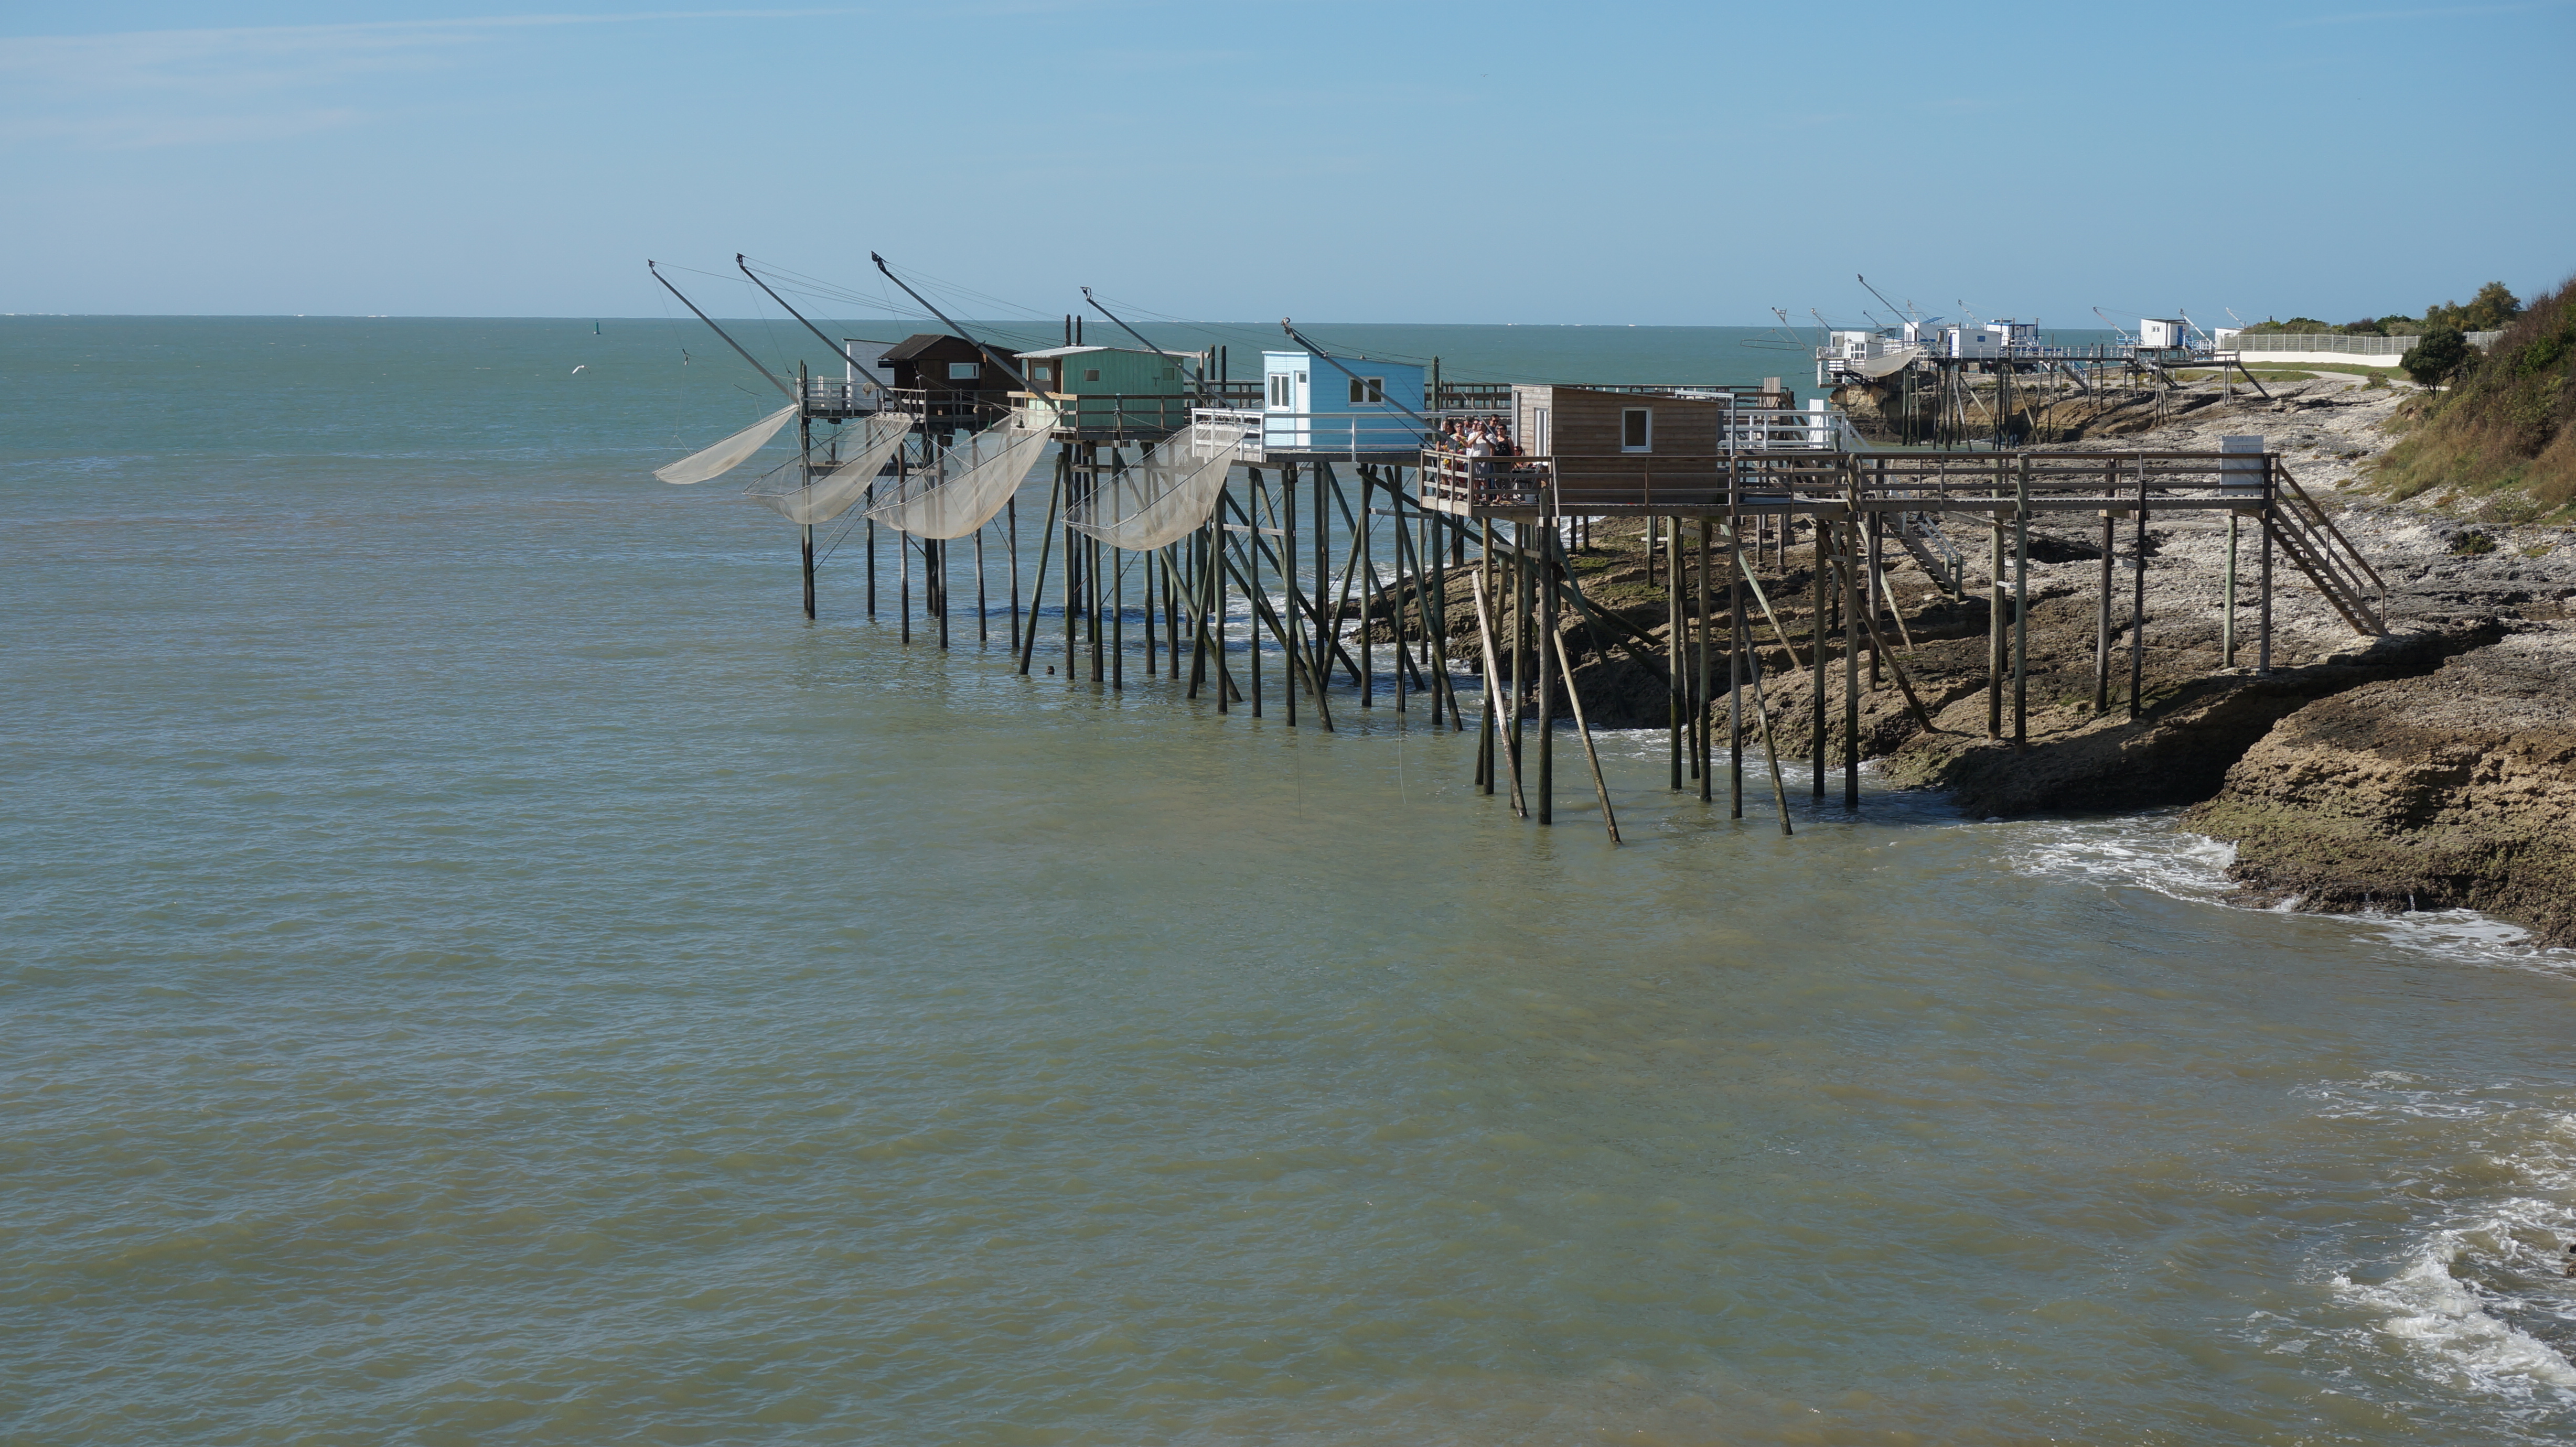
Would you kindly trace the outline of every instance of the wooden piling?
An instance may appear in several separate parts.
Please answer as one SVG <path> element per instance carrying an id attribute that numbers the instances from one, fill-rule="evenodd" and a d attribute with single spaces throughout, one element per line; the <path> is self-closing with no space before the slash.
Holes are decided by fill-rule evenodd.
<path id="1" fill-rule="evenodd" d="M 2259 600 L 2257 677 L 2270 677 L 2272 672 L 2272 610 L 2273 586 L 2274 506 L 2268 496 L 2261 520 L 2262 532 L 2258 579 Z"/>
<path id="2" fill-rule="evenodd" d="M 1825 641 L 1825 622 L 1827 599 L 1827 548 L 1828 524 L 1821 515 L 1811 518 L 1813 593 L 1810 635 L 1812 654 L 1811 724 L 1812 794 L 1819 802 L 1825 798 L 1828 761 L 1827 726 L 1827 675 Z"/>
<path id="3" fill-rule="evenodd" d="M 2237 651 L 2236 631 L 2237 609 L 2239 516 L 2233 509 L 2226 514 L 2226 548 L 2222 614 L 2222 662 L 2225 667 L 2233 668 Z"/>
<path id="4" fill-rule="evenodd" d="M 2094 710 L 2097 717 L 2107 712 L 2108 701 L 2114 568 L 2116 511 L 2105 509 L 2100 516 L 2101 533 L 2095 671 Z"/>
<path id="5" fill-rule="evenodd" d="M 1752 685 L 1757 718 L 1760 723 L 1768 768 L 1784 837 L 1792 835 L 1793 830 L 1780 761 L 1780 753 L 1764 693 L 1758 654 L 1748 650 L 1746 654 L 1746 670 Z M 1773 616 L 1772 626 L 1795 666 L 1796 656 Z M 1738 553 L 1736 559 L 1737 576 L 1750 582 L 1751 576 Z M 1767 600 L 1762 600 L 1766 616 L 1771 616 Z M 1761 595 L 1755 583 L 1757 598 Z"/>
<path id="6" fill-rule="evenodd" d="M 1538 599 L 1537 630 L 1537 812 L 1540 825 L 1552 825 L 1552 760 L 1554 688 L 1556 681 L 1556 651 L 1550 645 L 1556 638 L 1555 580 L 1553 568 L 1531 566 L 1529 570 L 1538 576 L 1536 591 Z"/>
<path id="7" fill-rule="evenodd" d="M 1283 464 L 1278 497 L 1278 524 L 1281 530 L 1279 562 L 1285 605 L 1285 631 L 1289 641 L 1302 638 L 1301 595 L 1296 576 L 1298 554 L 1296 540 L 1296 464 Z M 1296 645 L 1292 642 L 1283 645 L 1289 677 L 1283 689 L 1286 724 L 1293 728 L 1297 723 L 1297 692 L 1294 672 Z"/>
<path id="8" fill-rule="evenodd" d="M 2029 455 L 2022 454 L 2018 471 L 2015 518 L 2013 681 L 2014 741 L 2017 747 L 2027 745 L 2028 599 L 2028 531 L 2030 516 Z"/>
<path id="9" fill-rule="evenodd" d="M 2002 730 L 2002 683 L 2005 664 L 2007 603 L 2004 565 L 2005 539 L 2005 521 L 2000 516 L 1989 519 L 1990 544 L 1989 631 L 1987 666 L 1987 735 L 1990 740 L 2000 739 Z"/>
<path id="10" fill-rule="evenodd" d="M 1856 809 L 1859 802 L 1859 703 L 1858 640 L 1860 608 L 1856 529 L 1854 522 L 1844 522 L 1844 593 L 1844 807 Z"/>
<path id="11" fill-rule="evenodd" d="M 1494 629 L 1487 605 L 1487 599 L 1481 575 L 1470 575 L 1475 587 L 1478 625 L 1482 647 L 1488 699 L 1494 698 L 1501 693 L 1501 680 L 1496 667 Z M 1516 815 L 1528 817 L 1518 765 L 1516 743 L 1509 731 L 1500 734 L 1502 756 L 1490 772 L 1507 772 L 1511 782 L 1510 796 Z M 1488 705 L 1488 721 L 1494 721 L 1494 709 Z M 1486 793 L 1493 792 L 1490 778 L 1486 786 Z"/>
<path id="12" fill-rule="evenodd" d="M 2134 720 L 2140 715 L 2143 671 L 2143 638 L 2146 599 L 2147 495 L 2150 474 L 2142 458 L 2138 465 L 2138 496 L 2133 538 L 2134 568 L 2130 653 L 2130 692 L 2127 715 Z"/>
<path id="13" fill-rule="evenodd" d="M 1362 465 L 1359 469 L 1361 500 L 1354 526 L 1357 535 L 1355 555 L 1363 579 L 1373 583 L 1372 538 L 1374 529 L 1370 508 L 1374 484 L 1373 469 Z M 1373 689 L 1374 669 L 1371 618 L 1371 592 L 1365 581 L 1361 588 L 1360 651 L 1360 707 L 1373 710 Z"/>
<path id="14" fill-rule="evenodd" d="M 1614 846 L 1622 843 L 1595 746 L 1584 715 L 1579 692 L 1569 685 L 1567 693 L 1583 744 L 1587 762 L 1607 832 Z M 1572 666 L 1566 656 L 1561 634 L 1555 634 L 1552 639 L 1560 667 L 1570 680 Z"/>
<path id="15" fill-rule="evenodd" d="M 1677 793 L 1682 791 L 1686 769 L 1684 727 L 1690 705 L 1683 638 L 1684 622 L 1681 588 L 1682 556 L 1680 546 L 1680 518 L 1672 517 L 1662 530 L 1668 553 L 1665 570 L 1667 613 L 1666 661 L 1668 680 L 1668 750 L 1670 757 L 1670 789 Z"/>
<path id="16" fill-rule="evenodd" d="M 1037 634 L 1037 602 L 1043 595 L 1046 571 L 1050 560 L 1060 502 L 1064 491 L 1064 477 L 1060 472 L 1050 493 L 1046 523 L 1041 533 L 1041 551 L 1030 592 L 1031 606 L 1027 626 L 1020 640 L 1018 672 L 1025 677 L 1030 671 Z"/>

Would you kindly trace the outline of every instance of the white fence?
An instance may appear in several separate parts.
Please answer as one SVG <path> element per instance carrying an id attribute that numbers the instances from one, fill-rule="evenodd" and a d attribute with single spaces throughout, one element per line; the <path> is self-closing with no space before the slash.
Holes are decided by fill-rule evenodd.
<path id="1" fill-rule="evenodd" d="M 2338 334 L 2240 333 L 2231 339 L 2230 346 L 2240 353 L 2280 353 L 2333 354 L 2362 357 L 2398 357 L 2422 340 L 2416 336 L 2383 336 Z M 2468 344 L 2485 351 L 2502 335 L 2500 331 L 2467 332 Z"/>

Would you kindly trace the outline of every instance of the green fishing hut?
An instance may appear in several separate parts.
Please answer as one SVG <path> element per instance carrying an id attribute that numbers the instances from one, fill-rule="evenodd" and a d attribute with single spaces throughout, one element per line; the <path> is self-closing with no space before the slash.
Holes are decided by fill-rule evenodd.
<path id="1" fill-rule="evenodd" d="M 1141 349 L 1076 344 L 1016 353 L 1036 400 L 1055 409 L 1057 430 L 1092 436 L 1163 435 L 1188 424 L 1205 358 L 1197 353 L 1168 356 Z"/>

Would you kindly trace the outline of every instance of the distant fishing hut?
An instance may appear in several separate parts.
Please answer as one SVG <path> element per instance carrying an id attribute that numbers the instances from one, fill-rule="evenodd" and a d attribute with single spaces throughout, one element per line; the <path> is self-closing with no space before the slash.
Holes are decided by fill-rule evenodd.
<path id="1" fill-rule="evenodd" d="M 926 423 L 949 423 L 961 428 L 976 426 L 1009 409 L 1016 382 L 985 348 L 963 336 L 924 333 L 911 336 L 884 352 L 877 361 L 888 372 L 890 387 L 920 409 L 916 414 Z"/>
<path id="2" fill-rule="evenodd" d="M 1414 465 L 1426 438 L 1424 367 L 1362 358 L 1326 358 L 1310 351 L 1265 351 L 1261 438 L 1264 451 L 1305 452 Z"/>
<path id="3" fill-rule="evenodd" d="M 1185 425 L 1211 358 L 1206 353 L 1170 354 L 1139 349 L 1077 343 L 1016 354 L 1030 388 L 1030 398 L 1044 410 L 1059 431 L 1081 437 L 1137 436 L 1158 439 Z"/>

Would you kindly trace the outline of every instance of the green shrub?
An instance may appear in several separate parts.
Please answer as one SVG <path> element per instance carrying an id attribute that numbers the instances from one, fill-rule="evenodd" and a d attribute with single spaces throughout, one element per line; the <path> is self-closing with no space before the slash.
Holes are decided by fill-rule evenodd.
<path id="1" fill-rule="evenodd" d="M 2434 388 L 2459 372 L 2469 359 L 2471 351 L 2463 332 L 2457 328 L 2445 327 L 2426 334 L 2421 342 L 2407 351 L 2400 359 L 2400 368 L 2421 385 Z"/>

